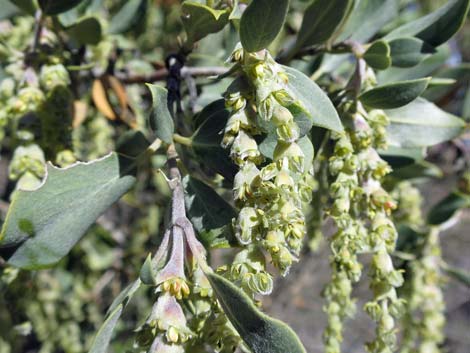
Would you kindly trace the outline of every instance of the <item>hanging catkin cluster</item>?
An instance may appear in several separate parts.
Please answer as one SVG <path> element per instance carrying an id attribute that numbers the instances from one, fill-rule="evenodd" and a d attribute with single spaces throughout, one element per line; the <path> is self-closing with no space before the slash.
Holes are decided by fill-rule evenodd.
<path id="1" fill-rule="evenodd" d="M 223 141 L 223 146 L 230 149 L 230 154 L 233 160 L 240 168 L 235 178 L 233 191 L 235 202 L 240 210 L 238 218 L 234 221 L 235 233 L 240 243 L 245 246 L 245 250 L 241 252 L 230 269 L 230 276 L 251 292 L 267 294 L 272 290 L 272 279 L 265 269 L 264 257 L 259 249 L 264 249 L 270 254 L 273 264 L 285 275 L 299 253 L 305 232 L 305 220 L 301 204 L 310 200 L 313 182 L 311 171 L 306 168 L 305 154 L 299 144 L 301 133 L 292 111 L 301 107 L 300 103 L 288 88 L 288 76 L 266 51 L 255 53 L 249 53 L 238 47 L 230 57 L 239 69 L 240 76 L 228 90 L 225 97 L 227 106 L 231 114 L 226 126 Z M 258 142 L 263 135 L 270 137 L 275 145 L 272 160 L 265 157 L 260 150 Z"/>
<path id="2" fill-rule="evenodd" d="M 324 337 L 327 353 L 340 352 L 344 319 L 354 314 L 355 304 L 351 298 L 352 286 L 361 278 L 362 266 L 356 255 L 364 252 L 373 253 L 370 269 L 371 288 L 375 297 L 365 305 L 365 310 L 376 322 L 376 338 L 367 344 L 368 352 L 392 352 L 395 344 L 395 320 L 404 304 L 397 297 L 395 288 L 401 286 L 403 279 L 401 273 L 394 269 L 390 254 L 394 251 L 397 234 L 390 215 L 395 206 L 393 199 L 384 189 L 381 184 L 383 177 L 390 172 L 390 166 L 377 154 L 377 149 L 386 147 L 385 128 L 389 120 L 382 111 L 376 110 L 367 112 L 358 102 L 345 101 L 339 108 L 346 129 L 344 133 L 335 133 L 333 137 L 335 141 L 334 153 L 329 162 L 329 172 L 336 179 L 330 186 L 330 193 L 334 201 L 329 213 L 336 223 L 337 231 L 331 239 L 332 258 L 331 256 L 332 279 L 323 292 L 328 302 L 324 310 L 328 313 L 329 322 Z"/>
<path id="3" fill-rule="evenodd" d="M 432 228 L 425 236 L 424 242 L 420 256 L 415 260 L 411 261 L 409 266 L 410 270 L 410 279 L 409 284 L 406 289 L 407 311 L 406 321 L 404 323 L 404 335 L 402 353 L 441 353 L 440 345 L 444 342 L 445 310 L 445 303 L 443 297 L 442 288 L 443 278 L 440 269 L 442 259 L 439 238 L 439 232 L 438 228 Z"/>
<path id="4" fill-rule="evenodd" d="M 15 80 L 12 72 L 11 78 L 1 81 L 0 94 L 5 103 L 5 108 L 0 119 L 3 125 L 8 126 L 9 134 L 17 146 L 15 150 L 10 168 L 10 179 L 18 180 L 17 187 L 25 189 L 35 188 L 39 184 L 45 173 L 45 159 L 52 160 L 58 165 L 63 166 L 73 163 L 75 159 L 72 149 L 71 133 L 73 108 L 72 109 L 73 98 L 68 86 L 70 82 L 69 74 L 63 65 L 43 65 L 38 76 L 32 69 L 20 69 L 29 80 L 23 82 Z M 10 70 L 19 69 L 14 63 Z"/>

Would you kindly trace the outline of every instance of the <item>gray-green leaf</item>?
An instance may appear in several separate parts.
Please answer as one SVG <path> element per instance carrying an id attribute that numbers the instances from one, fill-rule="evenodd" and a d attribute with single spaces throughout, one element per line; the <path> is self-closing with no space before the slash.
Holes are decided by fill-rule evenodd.
<path id="1" fill-rule="evenodd" d="M 401 107 L 411 102 L 421 95 L 428 85 L 430 78 L 419 79 L 397 82 L 377 87 L 363 93 L 358 97 L 362 103 L 371 108 L 382 109 L 392 109 Z"/>
<path id="2" fill-rule="evenodd" d="M 296 69 L 290 67 L 284 66 L 284 69 L 289 77 L 289 89 L 297 99 L 299 99 L 310 116 L 313 125 L 322 127 L 331 130 L 341 132 L 343 128 L 337 112 L 333 105 L 333 104 L 323 90 L 311 79 Z"/>
<path id="3" fill-rule="evenodd" d="M 14 4 L 19 8 L 27 13 L 31 15 L 34 15 L 36 11 L 37 7 L 36 2 L 33 0 L 10 0 L 10 2 Z"/>
<path id="4" fill-rule="evenodd" d="M 416 20 L 403 25 L 389 33 L 385 38 L 388 39 L 393 39 L 406 36 L 414 36 L 426 42 L 431 45 L 436 47 L 444 43 L 448 40 L 461 28 L 465 21 L 470 5 L 470 0 L 450 0 L 444 6 L 429 14 Z"/>
<path id="5" fill-rule="evenodd" d="M 56 263 L 69 252 L 101 214 L 128 191 L 134 184 L 135 178 L 132 174 L 134 168 L 130 160 L 120 157 L 115 152 L 103 158 L 87 163 L 78 163 L 70 167 L 61 169 L 48 164 L 46 178 L 42 185 L 34 191 L 27 191 L 19 190 L 15 193 L 2 229 L 0 246 L 18 247 L 8 261 L 11 265 L 26 269 L 35 269 L 48 267 Z"/>
<path id="6" fill-rule="evenodd" d="M 193 43 L 205 37 L 209 34 L 218 32 L 223 29 L 229 20 L 230 11 L 228 9 L 224 10 L 215 10 L 210 7 L 203 4 L 191 1 L 185 1 L 182 6 L 182 21 L 187 34 L 189 43 Z"/>
<path id="7" fill-rule="evenodd" d="M 255 52 L 267 48 L 276 37 L 283 27 L 287 15 L 289 0 L 254 0 L 246 9 L 241 18 L 240 25 L 240 37 L 242 45 L 248 52 Z"/>
<path id="8" fill-rule="evenodd" d="M 470 271 L 463 269 L 454 267 L 447 264 L 445 264 L 442 266 L 447 275 L 460 282 L 466 286 L 470 288 Z"/>
<path id="9" fill-rule="evenodd" d="M 364 54 L 363 57 L 369 66 L 375 69 L 380 70 L 384 70 L 390 67 L 392 60 L 390 56 L 391 49 L 386 41 L 380 40 L 373 43 L 367 50 Z"/>
<path id="10" fill-rule="evenodd" d="M 381 29 L 398 15 L 398 2 L 395 0 L 359 0 L 354 8 L 339 37 L 338 40 L 352 39 L 363 43 L 367 41 L 371 38 Z"/>
<path id="11" fill-rule="evenodd" d="M 13 16 L 16 15 L 21 12 L 21 11 L 19 7 L 14 5 L 9 1 L 5 1 L 0 9 L 0 21 L 6 19 L 8 19 Z"/>
<path id="12" fill-rule="evenodd" d="M 226 279 L 214 273 L 209 273 L 207 276 L 222 307 L 228 318 L 249 348 L 254 353 L 306 353 L 305 349 L 294 331 L 284 323 L 278 320 L 274 319 L 259 311 L 248 296 L 242 290 Z"/>
<path id="13" fill-rule="evenodd" d="M 147 85 L 151 92 L 152 96 L 152 110 L 149 118 L 150 126 L 155 132 L 156 136 L 166 143 L 170 143 L 173 141 L 174 125 L 173 119 L 167 105 L 168 99 L 168 93 L 167 89 L 160 86 L 151 84 L 147 84 Z"/>
<path id="14" fill-rule="evenodd" d="M 39 4 L 39 5 L 44 13 L 48 15 L 56 15 L 67 11 L 73 8 L 83 1 L 84 0 L 38 0 Z"/>
<path id="15" fill-rule="evenodd" d="M 113 332 L 116 326 L 124 308 L 122 304 L 119 304 L 110 314 L 96 335 L 91 347 L 88 353 L 106 353 L 110 342 L 111 341 Z"/>
<path id="16" fill-rule="evenodd" d="M 201 181 L 190 176 L 186 176 L 183 181 L 185 189 L 185 202 L 188 216 L 197 232 L 202 243 L 209 248 L 227 247 L 231 244 L 236 244 L 236 240 L 233 234 L 232 227 L 232 219 L 236 217 L 236 213 L 232 206 L 229 204 L 210 187 Z"/>
<path id="17" fill-rule="evenodd" d="M 110 24 L 108 29 L 108 33 L 113 34 L 119 34 L 124 33 L 128 31 L 138 24 L 143 18 L 147 9 L 148 0 L 128 0 L 120 9 L 111 19 Z"/>
<path id="18" fill-rule="evenodd" d="M 427 57 L 431 54 L 435 53 L 435 49 L 421 40 L 413 37 L 405 37 L 401 38 L 397 38 L 389 41 L 389 45 L 391 50 L 392 65 L 396 67 L 401 67 L 403 68 L 416 66 Z"/>
<path id="19" fill-rule="evenodd" d="M 408 148 L 431 146 L 454 138 L 462 133 L 466 124 L 457 117 L 442 110 L 432 103 L 422 98 L 419 98 L 402 108 L 385 111 L 390 119 L 390 124 L 387 130 L 388 139 L 391 145 Z"/>
<path id="20" fill-rule="evenodd" d="M 438 225 L 444 223 L 450 219 L 461 209 L 470 207 L 470 196 L 455 191 L 451 193 L 432 208 L 429 213 L 427 219 L 429 224 L 434 225 Z"/>
<path id="21" fill-rule="evenodd" d="M 301 27 L 297 39 L 296 46 L 298 49 L 308 46 L 321 44 L 329 40 L 343 23 L 349 14 L 354 3 L 354 0 L 314 0 L 307 8 L 305 11 Z"/>
<path id="22" fill-rule="evenodd" d="M 74 24 L 67 29 L 67 33 L 80 45 L 96 45 L 101 41 L 102 37 L 102 30 L 100 22 L 93 16 L 85 17 L 80 19 Z"/>
<path id="23" fill-rule="evenodd" d="M 97 333 L 90 348 L 89 353 L 106 353 L 112 337 L 113 332 L 124 309 L 129 302 L 140 287 L 142 283 L 139 278 L 137 280 L 127 286 L 114 300 L 107 312 L 105 321 Z"/>
<path id="24" fill-rule="evenodd" d="M 229 154 L 229 150 L 221 147 L 221 144 L 223 136 L 222 132 L 231 113 L 225 107 L 223 100 L 219 100 L 212 103 L 205 107 L 199 114 L 197 120 L 201 123 L 192 138 L 192 148 L 198 158 L 202 161 L 204 165 L 212 169 L 231 181 L 238 170 L 231 160 Z"/>

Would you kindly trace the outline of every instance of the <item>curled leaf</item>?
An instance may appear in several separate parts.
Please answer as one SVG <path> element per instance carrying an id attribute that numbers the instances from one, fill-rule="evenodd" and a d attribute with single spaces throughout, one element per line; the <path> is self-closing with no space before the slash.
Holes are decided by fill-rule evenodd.
<path id="1" fill-rule="evenodd" d="M 226 279 L 214 273 L 208 273 L 206 274 L 223 309 L 228 318 L 249 348 L 255 353 L 307 353 L 298 337 L 291 328 L 281 321 L 274 319 L 259 311 L 248 296 L 238 287 Z"/>

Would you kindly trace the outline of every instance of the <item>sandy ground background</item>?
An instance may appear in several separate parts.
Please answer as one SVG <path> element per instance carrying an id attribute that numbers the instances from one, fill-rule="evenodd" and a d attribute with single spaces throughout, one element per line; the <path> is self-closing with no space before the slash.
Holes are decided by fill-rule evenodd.
<path id="1" fill-rule="evenodd" d="M 329 280 L 330 275 L 328 262 L 329 250 L 324 244 L 317 253 L 306 254 L 286 278 L 277 281 L 273 295 L 265 300 L 265 308 L 273 316 L 281 319 L 291 325 L 311 353 L 323 352 L 322 337 L 322 332 L 326 324 L 326 316 L 321 309 L 325 301 L 321 296 L 322 289 Z M 445 351 L 449 353 L 470 353 L 470 288 L 451 279 L 445 286 L 446 313 L 447 319 Z M 470 210 L 461 215 L 461 223 L 440 234 L 444 260 L 453 265 L 470 270 Z M 362 283 L 356 287 L 354 293 L 358 299 L 356 319 L 345 322 L 345 328 L 343 351 L 349 353 L 364 352 L 363 342 L 374 335 L 374 327 L 371 323 L 370 318 L 361 310 L 369 295 L 367 279 L 363 278 Z M 423 185 L 425 197 L 424 205 L 432 205 L 445 196 L 449 186 L 449 181 L 434 182 Z M 366 268 L 363 274 L 367 274 Z"/>

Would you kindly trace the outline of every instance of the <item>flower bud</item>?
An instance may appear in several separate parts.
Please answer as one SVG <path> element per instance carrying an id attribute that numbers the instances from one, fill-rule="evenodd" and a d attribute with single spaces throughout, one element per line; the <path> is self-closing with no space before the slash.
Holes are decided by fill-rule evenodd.
<path id="1" fill-rule="evenodd" d="M 242 165 L 246 161 L 250 161 L 254 163 L 258 163 L 263 159 L 258 149 L 258 145 L 254 139 L 242 130 L 235 139 L 232 146 L 231 151 L 231 157 L 237 164 Z"/>
<path id="2" fill-rule="evenodd" d="M 286 107 L 291 105 L 294 104 L 295 100 L 294 99 L 287 91 L 282 89 L 283 90 L 280 90 L 273 92 L 273 95 L 277 101 L 281 106 Z"/>
<path id="3" fill-rule="evenodd" d="M 285 143 L 278 142 L 274 151 L 274 161 L 281 161 L 286 158 L 290 166 L 294 171 L 302 172 L 304 167 L 304 162 L 305 156 L 300 146 L 296 143 L 285 144 Z"/>
<path id="4" fill-rule="evenodd" d="M 49 91 L 59 85 L 64 86 L 68 86 L 70 83 L 70 78 L 68 73 L 65 67 L 60 64 L 56 64 L 58 65 L 44 66 L 41 69 L 40 78 L 40 82 L 43 88 L 47 91 Z"/>
<path id="5" fill-rule="evenodd" d="M 246 207 L 241 210 L 239 214 L 238 219 L 236 230 L 236 235 L 241 244 L 249 244 L 252 240 L 252 236 L 253 230 L 259 223 L 258 214 L 255 208 L 250 207 Z"/>

